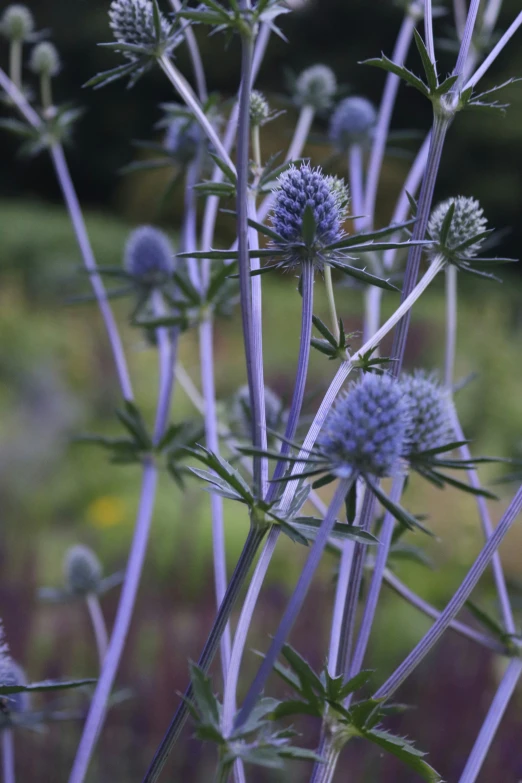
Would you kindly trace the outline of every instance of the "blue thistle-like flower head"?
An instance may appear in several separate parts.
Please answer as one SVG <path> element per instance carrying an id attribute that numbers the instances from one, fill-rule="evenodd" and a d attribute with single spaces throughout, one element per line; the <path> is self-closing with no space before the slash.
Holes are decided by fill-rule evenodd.
<path id="1" fill-rule="evenodd" d="M 421 370 L 403 376 L 398 383 L 408 412 L 408 422 L 405 441 L 407 453 L 418 453 L 443 446 L 455 439 L 450 420 L 447 394 L 434 375 Z"/>
<path id="2" fill-rule="evenodd" d="M 127 241 L 124 254 L 124 264 L 126 269 L 138 283 L 147 287 L 156 287 L 162 285 L 168 281 L 174 268 L 174 252 L 169 239 L 163 232 L 152 226 L 144 225 L 134 230 L 130 235 Z"/>
<path id="3" fill-rule="evenodd" d="M 275 200 L 271 215 L 271 222 L 274 229 L 284 240 L 284 246 L 281 242 L 276 247 L 288 250 L 286 264 L 291 266 L 311 259 L 320 269 L 327 259 L 322 252 L 325 246 L 338 241 L 343 237 L 342 222 L 346 216 L 347 198 L 341 198 L 339 182 L 336 178 L 326 177 L 319 168 L 314 169 L 307 162 L 299 167 L 293 165 L 279 177 Z M 311 242 L 304 235 L 303 221 L 306 208 L 310 208 L 315 224 L 315 234 Z"/>
<path id="4" fill-rule="evenodd" d="M 6 38 L 12 41 L 23 41 L 28 39 L 34 31 L 34 21 L 32 13 L 25 5 L 19 4 L 12 4 L 5 9 L 0 20 L 0 30 Z"/>
<path id="5" fill-rule="evenodd" d="M 435 243 L 441 243 L 441 231 L 446 217 L 451 206 L 455 207 L 445 244 L 446 251 L 451 257 L 451 251 L 463 243 L 486 230 L 487 222 L 482 208 L 477 200 L 471 197 L 457 196 L 448 199 L 436 206 L 432 212 L 428 225 L 428 234 Z M 481 248 L 483 240 L 479 240 L 468 247 L 458 252 L 460 258 L 470 260 L 477 255 Z M 444 251 L 439 244 L 437 244 L 428 251 L 431 256 Z"/>
<path id="6" fill-rule="evenodd" d="M 6 641 L 3 626 L 0 621 L 0 685 L 27 685 L 27 679 L 24 671 L 11 657 L 9 653 L 9 648 Z M 30 700 L 28 692 L 20 692 L 6 697 L 5 707 L 7 714 L 0 712 L 0 727 L 4 724 L 9 722 L 9 713 L 19 713 L 26 712 L 30 706 Z"/>
<path id="7" fill-rule="evenodd" d="M 30 69 L 36 74 L 52 77 L 58 75 L 60 68 L 60 60 L 58 52 L 55 46 L 51 42 L 43 41 L 36 45 L 32 48 L 29 64 Z"/>
<path id="8" fill-rule="evenodd" d="M 169 154 L 177 160 L 180 164 L 185 165 L 191 162 L 195 157 L 198 151 L 199 146 L 205 138 L 198 123 L 190 119 L 179 116 L 173 118 L 168 126 L 164 139 L 163 145 Z"/>
<path id="9" fill-rule="evenodd" d="M 355 474 L 368 474 L 380 478 L 392 475 L 403 452 L 408 423 L 408 412 L 399 384 L 387 376 L 367 374 L 340 398 L 327 419 L 317 442 L 318 449 L 328 460 L 330 471 L 341 478 L 348 478 Z"/>
<path id="10" fill-rule="evenodd" d="M 319 64 L 304 70 L 298 77 L 295 84 L 294 101 L 298 106 L 310 106 L 317 111 L 321 111 L 329 108 L 337 89 L 336 77 L 332 70 L 327 66 Z"/>
<path id="11" fill-rule="evenodd" d="M 330 120 L 329 137 L 332 144 L 339 152 L 345 152 L 354 144 L 361 144 L 368 140 L 375 125 L 377 117 L 376 111 L 372 103 L 365 98 L 356 96 L 351 96 L 340 102 L 336 108 Z"/>
<path id="12" fill-rule="evenodd" d="M 65 583 L 69 592 L 75 595 L 84 596 L 90 593 L 96 592 L 100 585 L 102 574 L 102 566 L 96 554 L 89 548 L 83 545 L 75 545 L 67 551 L 64 561 L 64 577 Z"/>
<path id="13" fill-rule="evenodd" d="M 151 54 L 158 55 L 168 52 L 175 44 L 175 40 L 171 34 L 171 26 L 165 17 L 160 13 L 160 32 L 158 41 L 154 21 L 153 6 L 151 0 L 112 0 L 109 10 L 110 27 L 117 42 L 123 44 L 129 44 L 142 47 Z M 131 60 L 139 60 L 139 54 L 132 52 L 124 51 L 124 56 Z"/>

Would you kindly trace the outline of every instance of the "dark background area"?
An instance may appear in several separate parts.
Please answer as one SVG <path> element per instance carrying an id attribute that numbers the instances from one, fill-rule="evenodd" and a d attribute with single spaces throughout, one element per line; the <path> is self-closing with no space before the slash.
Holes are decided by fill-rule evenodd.
<path id="1" fill-rule="evenodd" d="M 119 401 L 106 339 L 94 307 L 69 308 L 63 298 L 79 258 L 49 160 L 45 155 L 30 161 L 17 156 L 17 142 L 2 131 L 0 149 L 0 494 L 3 522 L 0 532 L 0 608 L 11 649 L 33 678 L 97 675 L 97 662 L 87 615 L 81 605 L 43 606 L 34 599 L 38 586 L 61 583 L 61 561 L 68 546 L 80 540 L 97 550 L 107 573 L 124 568 L 137 503 L 138 469 L 108 466 L 104 453 L 70 446 L 70 437 L 80 431 L 114 433 L 114 409 Z M 111 711 L 88 783 L 138 783 L 168 722 L 187 677 L 187 659 L 197 657 L 214 615 L 208 497 L 194 481 L 183 494 L 163 476 L 149 552 L 133 625 L 117 683 L 132 695 Z M 148 75 L 129 93 L 122 81 L 98 91 L 80 88 L 96 72 L 117 65 L 118 56 L 95 45 L 110 39 L 106 0 L 36 0 L 29 4 L 39 27 L 49 28 L 62 56 L 63 69 L 55 85 L 56 100 L 86 107 L 67 154 L 100 265 L 119 264 L 128 228 L 145 221 L 159 222 L 175 236 L 179 228 L 181 190 L 159 211 L 157 195 L 166 181 L 159 174 L 119 176 L 120 168 L 140 156 L 131 140 L 158 138 L 153 126 L 161 116 L 158 103 L 177 99 L 159 71 Z M 519 456 L 522 443 L 522 312 L 516 264 L 502 286 L 463 280 L 459 332 L 458 377 L 479 376 L 458 398 L 459 411 L 477 452 Z M 392 50 L 402 16 L 397 4 L 384 0 L 318 0 L 280 20 L 289 44 L 272 37 L 258 82 L 275 108 L 286 108 L 286 114 L 266 128 L 267 147 L 278 149 L 287 145 L 297 114 L 284 95 L 284 74 L 321 62 L 331 65 L 346 90 L 379 102 L 385 74 L 357 62 Z M 399 699 L 416 707 L 394 721 L 393 728 L 413 738 L 448 782 L 457 781 L 501 675 L 503 664 L 468 641 L 447 635 L 399 692 Z M 479 198 L 492 226 L 505 230 L 497 252 L 518 258 L 522 244 L 522 85 L 514 84 L 500 97 L 512 104 L 505 118 L 470 113 L 458 116 L 448 136 L 435 198 L 461 193 Z M 400 577 L 436 606 L 444 606 L 481 544 L 474 504 L 451 492 L 438 493 L 414 483 L 406 499 L 413 512 L 433 509 L 433 527 L 439 537 L 430 549 L 439 571 L 402 564 Z M 299 305 L 294 279 L 265 277 L 266 381 L 283 395 L 291 393 L 299 327 Z M 50 783 L 66 780 L 79 734 L 79 723 L 62 723 L 39 733 L 16 733 L 18 780 Z M 399 599 L 385 591 L 367 665 L 377 668 L 379 682 L 402 659 L 429 625 L 425 619 Z M 278 547 L 248 648 L 263 648 L 278 622 L 305 555 L 286 540 Z M 291 639 L 317 668 L 324 658 L 336 562 L 328 560 Z M 440 367 L 443 350 L 443 284 L 435 285 L 414 313 L 408 356 L 410 366 Z M 520 692 L 512 702 L 478 783 L 518 783 L 522 778 Z M 335 783 L 415 783 L 418 778 L 392 759 L 354 741 L 346 750 Z M 156 355 L 126 323 L 130 304 L 115 304 L 142 410 L 152 419 L 155 403 Z M 223 406 L 244 379 L 240 325 L 237 318 L 218 324 L 216 346 L 218 395 Z M 238 48 L 196 29 L 211 89 L 230 99 L 238 87 Z M 164 776 L 173 783 L 205 783 L 213 778 L 214 750 L 191 740 L 189 726 Z M 413 154 L 430 124 L 430 107 L 415 91 L 402 87 L 392 129 L 420 132 L 405 150 Z M 379 224 L 385 225 L 412 156 L 386 159 L 378 208 Z M 484 90 L 522 72 L 522 40 L 520 31 L 482 82 Z M 247 531 L 244 510 L 226 504 L 229 568 L 234 564 Z M 520 531 L 516 527 L 502 553 L 520 617 Z M 248 783 L 304 782 L 310 777 L 307 765 L 289 765 L 283 774 L 250 769 Z M 361 329 L 361 294 L 348 289 L 340 295 L 339 309 L 349 330 Z M 312 357 L 309 386 L 317 394 L 324 390 L 334 367 L 317 354 Z M 197 342 L 193 332 L 182 341 L 181 359 L 197 383 Z M 485 577 L 475 600 L 493 614 L 497 610 L 491 581 Z M 505 0 L 498 29 L 505 29 L 521 6 L 519 0 Z M 177 390 L 173 408 L 176 421 L 194 414 L 184 395 Z M 102 600 L 107 623 L 113 623 L 118 590 Z M 452 70 L 455 56 L 438 45 L 440 73 Z M 324 142 L 306 147 L 315 164 L 331 154 Z M 492 514 L 498 520 L 513 488 L 503 486 Z M 191 78 L 190 64 L 183 45 L 175 52 L 180 70 Z M 316 741 L 316 724 L 297 724 L 309 746 Z M 452 30 L 450 14 L 436 21 L 439 40 Z M 314 138 L 325 136 L 327 115 L 314 122 Z M 246 654 L 244 687 L 258 662 Z M 420 64 L 414 51 L 407 64 L 419 74 Z M 318 286 L 317 313 L 327 312 Z M 85 709 L 85 697 L 63 699 Z M 8 53 L 1 41 L 0 62 L 5 67 Z"/>

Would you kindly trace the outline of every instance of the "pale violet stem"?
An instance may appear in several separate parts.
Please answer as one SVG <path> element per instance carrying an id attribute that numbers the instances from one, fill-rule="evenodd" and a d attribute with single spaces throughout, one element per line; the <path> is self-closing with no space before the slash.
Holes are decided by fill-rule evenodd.
<path id="1" fill-rule="evenodd" d="M 187 46 L 191 59 L 199 97 L 202 103 L 205 103 L 208 97 L 205 74 L 197 41 L 192 28 L 189 22 L 183 24 L 183 32 Z M 183 8 L 181 0 L 170 0 L 171 4 L 175 11 L 179 11 Z"/>
<path id="2" fill-rule="evenodd" d="M 516 634 L 517 632 L 501 561 L 500 554 L 496 551 L 491 558 L 492 569 L 505 630 L 510 634 Z M 483 534 L 488 541 L 494 531 L 485 497 L 477 495 L 475 498 L 479 512 Z M 449 407 L 450 419 L 452 428 L 458 441 L 464 441 L 465 438 L 455 406 L 451 401 Z M 467 471 L 468 481 L 473 489 L 480 489 L 481 485 L 476 468 L 470 467 Z M 465 460 L 472 460 L 472 455 L 466 442 L 459 449 L 461 458 Z"/>
<path id="3" fill-rule="evenodd" d="M 340 643 L 343 620 L 345 602 L 348 591 L 352 567 L 355 546 L 355 542 L 351 541 L 345 541 L 342 546 L 334 602 L 334 607 L 330 635 L 329 649 L 327 663 L 329 672 L 332 677 L 336 676 L 338 670 Z"/>
<path id="4" fill-rule="evenodd" d="M 139 509 L 124 582 L 113 630 L 100 676 L 92 700 L 68 783 L 82 783 L 85 778 L 95 745 L 104 721 L 108 702 L 124 647 L 131 620 L 146 551 L 155 500 L 157 479 L 157 469 L 152 458 L 145 458 L 144 463 Z"/>
<path id="5" fill-rule="evenodd" d="M 510 661 L 494 697 L 489 710 L 458 783 L 475 783 L 501 721 L 522 673 L 522 659 L 516 658 Z"/>
<path id="6" fill-rule="evenodd" d="M 248 634 L 261 589 L 280 534 L 279 526 L 274 525 L 271 529 L 264 546 L 251 579 L 243 604 L 234 636 L 229 668 L 225 680 L 222 722 L 222 728 L 224 736 L 228 736 L 232 730 L 236 707 L 236 696 L 241 664 Z"/>
<path id="7" fill-rule="evenodd" d="M 453 74 L 459 77 L 451 92 L 457 93 L 461 88 L 464 81 L 464 73 L 469 54 L 478 13 L 480 6 L 482 0 L 470 0 L 470 4 L 455 68 Z"/>
<path id="8" fill-rule="evenodd" d="M 213 324 L 209 317 L 201 322 L 199 329 L 200 361 L 201 365 L 201 382 L 205 406 L 204 410 L 206 447 L 215 453 L 219 454 L 219 444 L 217 428 L 217 420 L 214 375 Z M 214 493 L 210 493 L 210 497 L 212 516 L 212 528 L 215 590 L 218 609 L 223 600 L 228 583 L 226 569 L 226 556 L 222 498 Z M 228 623 L 220 641 L 221 649 L 221 660 L 224 677 L 229 666 L 231 642 L 230 635 L 230 627 Z"/>
<path id="9" fill-rule="evenodd" d="M 57 177 L 66 205 L 85 267 L 89 274 L 91 283 L 105 326 L 111 347 L 118 377 L 123 397 L 130 402 L 133 398 L 133 392 L 127 365 L 119 332 L 107 296 L 104 284 L 97 271 L 97 266 L 85 225 L 81 208 L 72 182 L 62 146 L 58 144 L 53 144 L 50 149 L 50 153 Z"/>
<path id="10" fill-rule="evenodd" d="M 475 72 L 471 78 L 466 83 L 464 89 L 471 87 L 475 87 L 480 80 L 484 75 L 513 36 L 522 24 L 522 11 L 520 11 L 515 19 L 505 32 L 481 65 Z"/>
<path id="11" fill-rule="evenodd" d="M 361 230 L 365 222 L 365 216 L 363 216 L 364 204 L 364 174 L 363 155 L 361 145 L 357 144 L 350 145 L 348 163 L 350 183 L 351 209 L 352 214 L 359 216 L 353 221 L 354 226 L 357 231 Z"/>
<path id="12" fill-rule="evenodd" d="M 304 105 L 301 109 L 291 142 L 285 157 L 285 162 L 293 160 L 299 159 L 302 155 L 315 114 L 315 110 L 310 105 Z M 270 193 L 265 198 L 257 211 L 257 221 L 263 222 L 271 208 L 275 197 L 274 193 Z"/>
<path id="13" fill-rule="evenodd" d="M 517 492 L 503 515 L 498 525 L 488 540 L 463 581 L 438 619 L 426 634 L 398 668 L 376 692 L 373 697 L 388 699 L 416 668 L 440 638 L 463 606 L 477 584 L 503 539 L 510 529 L 522 509 L 522 486 Z"/>
<path id="14" fill-rule="evenodd" d="M 252 683 L 234 724 L 236 728 L 244 724 L 251 713 L 268 678 L 305 600 L 308 591 L 341 508 L 352 483 L 353 479 L 343 479 L 339 482 L 329 506 L 328 510 L 315 539 L 310 549 L 309 554 L 289 603 L 268 651 Z"/>
<path id="15" fill-rule="evenodd" d="M 305 459 L 309 451 L 313 447 L 328 414 L 337 396 L 356 361 L 369 350 L 378 345 L 384 337 L 397 323 L 413 305 L 444 266 L 444 258 L 439 255 L 431 264 L 426 272 L 417 285 L 395 312 L 375 334 L 357 351 L 351 356 L 350 360 L 342 363 L 332 381 L 322 401 L 306 436 L 299 455 Z M 295 482 L 288 482 L 280 504 L 281 511 L 285 511 L 289 506 L 295 490 Z M 302 469 L 297 462 L 292 469 L 291 473 L 296 474 Z"/>
<path id="16" fill-rule="evenodd" d="M 21 113 L 33 128 L 39 128 L 43 123 L 40 117 L 37 113 L 31 106 L 19 88 L 7 75 L 4 70 L 0 68 L 0 86 L 7 94 L 12 101 L 17 107 Z"/>
<path id="17" fill-rule="evenodd" d="M 167 327 L 156 328 L 160 370 L 159 375 L 159 385 L 157 409 L 153 432 L 153 444 L 157 446 L 166 430 L 168 423 L 175 376 L 175 368 L 179 330 Z M 152 299 L 156 317 L 161 317 L 166 314 L 161 293 L 155 290 Z"/>
<path id="18" fill-rule="evenodd" d="M 435 620 L 440 617 L 441 612 L 434 607 L 411 590 L 389 569 L 385 569 L 383 577 L 383 581 L 401 597 L 409 603 L 427 616 Z M 447 628 L 466 638 L 500 655 L 506 655 L 507 651 L 505 647 L 494 638 L 481 633 L 473 628 L 457 620 L 452 620 Z"/>
<path id="19" fill-rule="evenodd" d="M 503 2 L 503 0 L 491 0 L 486 6 L 483 16 L 482 23 L 483 30 L 488 37 L 490 36 L 497 22 Z"/>
<path id="20" fill-rule="evenodd" d="M 433 125 L 429 154 L 418 202 L 416 220 L 413 230 L 412 240 L 421 240 L 425 237 L 431 206 L 445 138 L 451 121 L 446 118 L 441 118 L 435 115 Z M 395 330 L 391 354 L 393 361 L 390 372 L 396 377 L 400 374 L 405 350 L 411 315 L 410 311 L 408 311 Z M 423 250 L 422 245 L 413 245 L 409 250 L 402 292 L 402 300 L 407 297 L 416 284 Z"/>
<path id="21" fill-rule="evenodd" d="M 158 59 L 158 63 L 167 77 L 188 107 L 192 110 L 193 115 L 207 136 L 210 142 L 214 145 L 216 152 L 225 164 L 235 173 L 235 166 L 227 152 L 214 128 L 204 113 L 200 103 L 193 91 L 190 85 L 185 78 L 168 58 L 165 54 Z"/>
<path id="22" fill-rule="evenodd" d="M 315 763 L 313 773 L 309 783 L 331 783 L 333 779 L 342 747 L 339 742 L 335 743 L 329 736 L 325 736 L 322 741 L 318 753 L 324 759 L 323 763 Z"/>
<path id="23" fill-rule="evenodd" d="M 86 603 L 94 632 L 100 665 L 101 670 L 108 646 L 108 634 L 102 610 L 100 604 L 98 596 L 93 593 L 89 593 L 86 597 Z"/>
<path id="24" fill-rule="evenodd" d="M 450 395 L 454 384 L 454 377 L 456 350 L 457 328 L 457 269 L 453 264 L 449 264 L 445 270 L 446 296 L 446 338 L 444 368 L 444 380 L 445 386 Z"/>
<path id="25" fill-rule="evenodd" d="M 379 182 L 390 124 L 401 79 L 395 74 L 387 73 L 386 80 L 374 134 L 368 167 L 365 195 L 364 213 L 368 222 L 367 227 L 371 229 L 374 223 L 375 207 Z M 415 21 L 411 14 L 407 14 L 402 23 L 392 56 L 393 62 L 399 65 L 403 64 L 410 46 L 415 26 Z"/>
<path id="26" fill-rule="evenodd" d="M 425 39 L 426 47 L 431 61 L 434 66 L 436 61 L 435 58 L 434 40 L 433 29 L 432 6 L 432 0 L 425 0 L 424 5 L 424 17 Z"/>
<path id="27" fill-rule="evenodd" d="M 263 61 L 271 34 L 270 24 L 264 23 L 260 26 L 254 50 L 252 62 L 251 85 L 253 87 Z"/>
<path id="28" fill-rule="evenodd" d="M 466 0 L 453 0 L 453 5 L 455 25 L 459 40 L 462 40 L 462 38 L 465 26 L 467 9 L 466 4 Z"/>
<path id="29" fill-rule="evenodd" d="M 2 759 L 3 783 L 15 783 L 15 767 L 14 744 L 13 729 L 5 729 L 1 732 L 2 736 Z"/>
<path id="30" fill-rule="evenodd" d="M 365 605 L 355 648 L 348 674 L 348 678 L 353 677 L 361 670 L 375 616 L 385 568 L 388 557 L 395 525 L 395 520 L 390 512 L 386 512 L 382 526 L 379 533 L 379 541 L 374 568 Z M 406 477 L 403 473 L 394 477 L 390 493 L 390 500 L 395 503 L 400 503 Z"/>
<path id="31" fill-rule="evenodd" d="M 201 169 L 201 157 L 199 154 L 194 161 L 188 165 L 186 176 L 184 200 L 184 215 L 182 233 L 182 252 L 189 252 L 192 250 L 197 250 L 197 241 L 196 237 L 197 223 L 197 198 L 194 186 L 198 183 Z M 196 259 L 192 257 L 187 259 L 187 268 L 190 280 L 193 286 L 197 291 L 201 291 L 202 287 L 201 278 L 199 267 Z"/>

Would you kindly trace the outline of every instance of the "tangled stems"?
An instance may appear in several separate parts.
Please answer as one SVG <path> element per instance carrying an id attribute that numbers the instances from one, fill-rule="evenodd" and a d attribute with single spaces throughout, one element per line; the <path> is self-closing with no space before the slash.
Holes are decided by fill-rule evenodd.
<path id="1" fill-rule="evenodd" d="M 503 539 L 510 529 L 522 509 L 522 486 L 517 492 L 508 507 L 495 530 L 489 538 L 464 580 L 435 623 L 406 659 L 373 696 L 378 699 L 388 699 L 397 689 L 419 664 L 440 638 L 468 599 L 498 548 Z"/>
<path id="2" fill-rule="evenodd" d="M 477 778 L 496 732 L 522 673 L 522 659 L 516 658 L 511 660 L 495 695 L 487 715 L 458 783 L 474 783 Z"/>

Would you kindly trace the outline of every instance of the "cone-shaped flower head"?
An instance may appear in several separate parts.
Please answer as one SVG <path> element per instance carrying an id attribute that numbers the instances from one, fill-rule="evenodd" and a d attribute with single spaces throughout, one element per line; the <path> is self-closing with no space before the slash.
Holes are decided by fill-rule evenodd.
<path id="1" fill-rule="evenodd" d="M 342 223 L 346 215 L 347 196 L 341 198 L 339 181 L 335 178 L 325 176 L 319 168 L 314 169 L 307 162 L 299 167 L 293 165 L 278 178 L 279 188 L 276 192 L 274 204 L 271 215 L 271 222 L 274 229 L 282 238 L 285 244 L 279 243 L 277 246 L 288 251 L 286 265 L 294 265 L 308 259 L 321 268 L 325 259 L 321 252 L 326 245 L 336 242 L 343 237 Z M 307 236 L 304 224 L 306 209 L 311 213 L 315 225 L 313 237 Z"/>
<path id="2" fill-rule="evenodd" d="M 327 419 L 317 442 L 318 447 L 328 460 L 331 472 L 342 478 L 348 478 L 355 474 L 370 474 L 377 477 L 391 476 L 403 452 L 407 425 L 407 407 L 402 398 L 402 393 L 398 383 L 384 375 L 367 374 L 340 398 Z"/>
<path id="3" fill-rule="evenodd" d="M 417 371 L 412 374 L 403 375 L 399 383 L 401 393 L 408 412 L 408 422 L 405 441 L 406 453 L 417 453 L 440 447 L 454 440 L 454 436 L 450 421 L 447 394 L 434 375 L 421 371 Z"/>
<path id="4" fill-rule="evenodd" d="M 75 595 L 84 596 L 90 593 L 96 592 L 99 587 L 102 576 L 102 567 L 100 562 L 94 552 L 89 548 L 83 545 L 77 545 L 70 548 L 67 552 L 64 561 L 64 579 L 68 590 Z"/>
<path id="5" fill-rule="evenodd" d="M 165 135 L 163 145 L 168 152 L 182 165 L 189 163 L 195 158 L 200 144 L 203 140 L 204 136 L 199 125 L 194 120 L 179 116 L 173 118 L 168 127 Z"/>
<path id="6" fill-rule="evenodd" d="M 169 280 L 174 267 L 174 252 L 169 239 L 163 232 L 152 226 L 144 225 L 134 230 L 130 235 L 127 241 L 124 254 L 124 265 L 128 272 L 135 278 L 136 282 L 148 287 L 160 286 Z"/>
<path id="7" fill-rule="evenodd" d="M 262 93 L 256 90 L 253 90 L 250 95 L 250 103 L 249 108 L 251 125 L 254 127 L 263 125 L 270 118 L 270 108 L 268 102 Z"/>
<path id="8" fill-rule="evenodd" d="M 455 207 L 444 246 L 449 253 L 463 243 L 486 230 L 487 220 L 478 201 L 471 197 L 457 196 L 446 200 L 435 207 L 431 215 L 428 225 L 428 234 L 435 243 L 441 243 L 441 233 L 445 219 L 451 206 Z M 460 257 L 468 260 L 473 258 L 480 250 L 483 240 L 480 240 L 461 250 L 457 251 Z M 440 245 L 430 248 L 429 255 L 434 255 L 445 250 Z"/>
<path id="9" fill-rule="evenodd" d="M 352 144 L 361 144 L 368 140 L 375 125 L 377 117 L 376 111 L 372 103 L 365 98 L 356 96 L 351 96 L 340 102 L 336 108 L 330 120 L 329 137 L 333 146 L 341 152 L 347 151 Z"/>
<path id="10" fill-rule="evenodd" d="M 295 85 L 294 101 L 299 106 L 303 106 L 307 105 L 318 111 L 324 110 L 330 107 L 332 101 L 337 89 L 336 77 L 332 70 L 328 67 L 322 64 L 318 64 L 303 71 L 297 78 Z"/>
<path id="11" fill-rule="evenodd" d="M 248 386 L 245 385 L 240 388 L 233 397 L 230 415 L 230 422 L 232 430 L 240 437 L 250 439 L 252 430 L 252 417 L 250 405 L 250 398 Z M 277 430 L 280 426 L 282 422 L 284 414 L 284 407 L 283 402 L 274 391 L 265 385 L 264 390 L 266 422 L 267 429 L 272 430 Z"/>
<path id="12" fill-rule="evenodd" d="M 25 5 L 19 4 L 12 4 L 6 8 L 0 19 L 0 30 L 6 38 L 12 41 L 24 41 L 30 36 L 34 29 L 34 20 L 31 12 Z"/>
<path id="13" fill-rule="evenodd" d="M 60 61 L 57 49 L 51 42 L 43 41 L 34 46 L 31 52 L 29 64 L 30 69 L 37 74 L 52 77 L 58 74 L 60 67 Z"/>
<path id="14" fill-rule="evenodd" d="M 151 53 L 160 53 L 159 48 L 164 52 L 169 49 L 169 37 L 171 26 L 164 16 L 160 13 L 160 34 L 158 42 L 154 21 L 153 5 L 151 0 L 112 0 L 109 11 L 110 26 L 115 39 L 119 43 L 143 47 Z M 128 59 L 136 60 L 140 55 L 127 51 L 123 52 Z"/>

